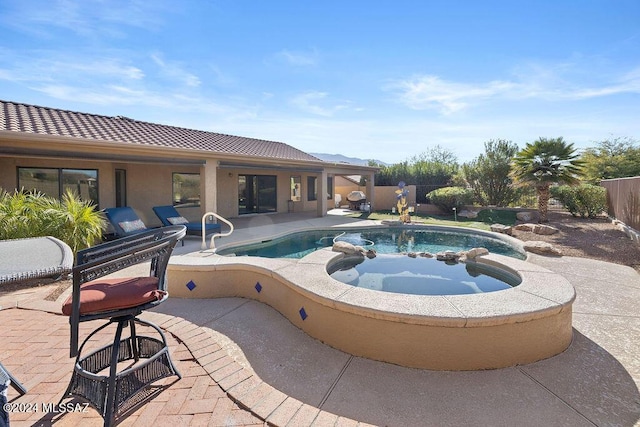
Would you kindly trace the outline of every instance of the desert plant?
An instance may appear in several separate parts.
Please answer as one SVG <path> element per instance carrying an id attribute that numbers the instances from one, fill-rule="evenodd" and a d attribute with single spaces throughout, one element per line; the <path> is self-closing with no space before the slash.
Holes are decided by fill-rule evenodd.
<path id="1" fill-rule="evenodd" d="M 90 246 L 99 241 L 106 223 L 101 213 L 96 210 L 90 201 L 82 201 L 76 193 L 68 191 L 64 194 L 62 200 L 55 199 L 38 192 L 32 192 L 16 191 L 12 193 L 0 190 L 0 239 L 7 239 L 48 236 L 56 237 L 69 245 L 74 253 Z"/>
<path id="2" fill-rule="evenodd" d="M 511 167 L 511 161 L 518 151 L 518 146 L 510 141 L 499 139 L 485 142 L 485 153 L 481 154 L 471 162 L 465 163 L 462 167 L 464 178 L 473 191 L 476 199 L 481 205 L 507 206 L 518 199 L 522 193 L 521 189 L 514 187 L 509 174 Z"/>
<path id="3" fill-rule="evenodd" d="M 471 204 L 473 201 L 473 191 L 460 187 L 445 187 L 429 192 L 426 197 L 434 204 L 440 208 L 444 213 L 451 213 L 454 207 L 459 210 L 465 206 Z"/>
<path id="4" fill-rule="evenodd" d="M 577 186 L 559 186 L 551 188 L 551 196 L 561 202 L 566 209 L 574 216 L 593 218 L 600 214 L 607 209 L 606 189 L 602 187 L 588 184 L 584 184 Z"/>
<path id="5" fill-rule="evenodd" d="M 529 186 L 535 187 L 538 197 L 539 222 L 547 222 L 548 203 L 550 198 L 550 186 L 555 183 L 573 184 L 578 182 L 578 177 L 581 173 L 583 163 L 579 160 L 573 145 L 565 142 L 562 137 L 550 139 L 540 138 L 533 143 L 527 143 L 525 148 L 518 153 L 514 158 L 510 176 L 518 185 Z"/>

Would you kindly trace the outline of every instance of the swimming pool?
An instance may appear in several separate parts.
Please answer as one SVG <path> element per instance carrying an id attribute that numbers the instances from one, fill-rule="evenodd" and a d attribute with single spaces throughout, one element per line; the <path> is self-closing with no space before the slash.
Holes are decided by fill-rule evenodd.
<path id="1" fill-rule="evenodd" d="M 290 234 L 282 237 L 253 244 L 229 248 L 218 251 L 219 255 L 254 256 L 270 258 L 287 258 L 300 259 L 319 249 L 333 246 L 334 240 L 343 241 L 361 246 L 366 249 L 373 248 L 379 254 L 387 254 L 417 252 L 424 252 L 435 253 L 448 250 L 459 251 L 468 250 L 475 247 L 483 247 L 494 253 L 520 259 L 526 259 L 526 253 L 505 240 L 475 230 L 467 229 L 463 231 L 446 230 L 433 227 L 400 227 L 337 230 L 333 229 L 317 230 Z"/>
<path id="2" fill-rule="evenodd" d="M 168 268 L 168 290 L 173 297 L 190 298 L 215 298 L 238 297 L 249 298 L 270 305 L 303 331 L 326 344 L 353 355 L 405 366 L 425 369 L 458 370 L 491 369 L 530 363 L 550 357 L 564 351 L 572 341 L 572 304 L 575 298 L 575 290 L 565 278 L 525 261 L 515 239 L 493 233 L 471 230 L 453 230 L 440 226 L 394 227 L 374 225 L 368 230 L 337 226 L 312 236 L 306 222 L 285 247 L 306 236 L 321 244 L 305 249 L 311 252 L 304 257 L 282 258 L 294 251 L 289 248 L 272 258 L 260 256 L 220 256 L 219 253 L 240 253 L 239 248 L 221 247 L 224 252 L 203 251 L 171 258 Z M 457 238 L 468 241 L 462 247 L 467 250 L 476 246 L 487 246 L 497 239 L 497 247 L 507 245 L 513 256 L 500 255 L 494 245 L 488 254 L 460 265 L 495 268 L 521 279 L 520 285 L 500 291 L 457 295 L 422 295 L 384 292 L 345 284 L 329 276 L 328 271 L 349 256 L 329 249 L 334 237 L 341 234 L 385 232 L 398 250 L 419 252 L 422 236 L 416 230 L 459 233 L 467 236 L 441 235 L 448 249 Z M 282 241 L 281 235 L 272 234 L 259 247 Z M 394 255 L 403 258 L 412 258 L 407 255 Z M 393 234 L 399 231 L 414 232 L 410 233 Z M 378 257 L 384 256 L 378 247 Z"/>

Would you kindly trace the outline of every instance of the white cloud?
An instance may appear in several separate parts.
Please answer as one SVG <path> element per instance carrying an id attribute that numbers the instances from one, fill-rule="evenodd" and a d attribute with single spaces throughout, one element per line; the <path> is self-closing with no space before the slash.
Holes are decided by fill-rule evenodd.
<path id="1" fill-rule="evenodd" d="M 162 25 L 161 14 L 174 5 L 163 0 L 148 2 L 141 0 L 111 0 L 107 1 L 97 0 L 2 0 L 7 2 L 3 11 L 2 21 L 5 25 L 10 26 L 26 33 L 35 34 L 47 37 L 50 32 L 56 29 L 64 29 L 83 36 L 104 35 L 121 38 L 126 36 L 125 30 L 118 26 L 136 27 L 154 30 Z"/>
<path id="2" fill-rule="evenodd" d="M 310 53 L 306 52 L 291 52 L 287 50 L 282 50 L 276 54 L 276 57 L 282 59 L 289 64 L 295 66 L 302 66 L 306 67 L 311 66 L 315 66 L 319 60 L 318 55 L 315 51 Z"/>
<path id="3" fill-rule="evenodd" d="M 516 85 L 510 82 L 496 81 L 478 85 L 446 81 L 436 76 L 426 75 L 398 82 L 392 86 L 400 89 L 400 100 L 410 108 L 418 110 L 432 108 L 439 110 L 443 114 L 449 114 L 464 109 L 474 100 L 493 97 L 507 93 L 512 90 Z"/>
<path id="4" fill-rule="evenodd" d="M 290 103 L 302 111 L 316 115 L 328 117 L 333 116 L 338 111 L 346 109 L 348 105 L 342 104 L 337 104 L 329 106 L 322 106 L 321 103 L 328 98 L 328 94 L 324 92 L 314 91 L 304 92 L 291 98 Z"/>
<path id="5" fill-rule="evenodd" d="M 486 103 L 492 100 L 506 101 L 510 100 L 537 99 L 548 101 L 577 101 L 627 93 L 640 93 L 640 67 L 618 76 L 594 74 L 599 78 L 584 82 L 584 69 L 577 70 L 579 64 L 560 64 L 554 67 L 533 64 L 518 67 L 515 78 L 508 80 L 496 80 L 478 83 L 449 81 L 434 75 L 416 76 L 391 83 L 384 89 L 396 91 L 401 103 L 414 110 L 434 109 L 444 115 L 449 115 L 471 107 Z"/>
<path id="6" fill-rule="evenodd" d="M 154 53 L 150 55 L 152 60 L 159 68 L 162 75 L 181 82 L 187 86 L 192 87 L 198 87 L 201 83 L 199 77 L 185 70 L 180 62 L 166 61 L 161 53 Z"/>

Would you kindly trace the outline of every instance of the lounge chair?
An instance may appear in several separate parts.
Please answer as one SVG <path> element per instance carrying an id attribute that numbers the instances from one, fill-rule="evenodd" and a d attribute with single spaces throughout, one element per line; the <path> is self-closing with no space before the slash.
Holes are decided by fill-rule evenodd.
<path id="1" fill-rule="evenodd" d="M 135 234 L 148 230 L 148 228 L 131 207 L 118 207 L 114 208 L 107 208 L 103 210 L 107 218 L 110 223 L 117 238 L 119 238 Z"/>
<path id="2" fill-rule="evenodd" d="M 202 236 L 202 222 L 190 222 L 185 218 L 171 205 L 166 206 L 159 206 L 153 207 L 153 210 L 164 226 L 177 225 L 183 225 L 186 227 L 188 235 L 195 235 Z M 221 231 L 221 226 L 216 223 L 205 223 L 205 234 L 207 235 Z"/>

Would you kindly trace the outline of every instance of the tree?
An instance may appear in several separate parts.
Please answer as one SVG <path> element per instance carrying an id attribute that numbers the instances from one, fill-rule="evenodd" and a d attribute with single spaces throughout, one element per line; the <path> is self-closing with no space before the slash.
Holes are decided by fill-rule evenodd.
<path id="1" fill-rule="evenodd" d="M 401 181 L 417 186 L 417 190 L 416 199 L 418 203 L 425 202 L 427 193 L 437 188 L 444 187 L 452 184 L 459 168 L 455 155 L 448 149 L 437 146 L 421 154 L 399 163 L 389 166 L 382 166 L 380 170 L 375 176 L 375 185 L 395 186 Z"/>
<path id="2" fill-rule="evenodd" d="M 583 162 L 579 160 L 572 143 L 565 142 L 563 137 L 549 139 L 540 138 L 532 143 L 527 143 L 525 148 L 518 152 L 513 159 L 511 177 L 520 186 L 532 186 L 536 189 L 538 200 L 539 222 L 547 222 L 548 203 L 550 198 L 550 186 L 557 183 L 574 184 L 579 182 L 579 177 L 582 171 Z"/>
<path id="3" fill-rule="evenodd" d="M 464 179 L 471 188 L 477 201 L 484 205 L 506 206 L 518 199 L 520 191 L 514 185 L 509 175 L 511 168 L 511 162 L 518 151 L 518 146 L 510 141 L 499 139 L 485 142 L 485 153 L 480 155 L 472 161 L 462 166 Z"/>
<path id="4" fill-rule="evenodd" d="M 605 179 L 619 178 L 636 176 L 640 176 L 640 147 L 634 139 L 620 137 L 610 140 L 606 140 L 598 142 L 596 147 L 587 148 L 580 158 L 584 163 L 584 176 L 586 181 L 593 184 L 598 184 L 600 180 Z"/>

